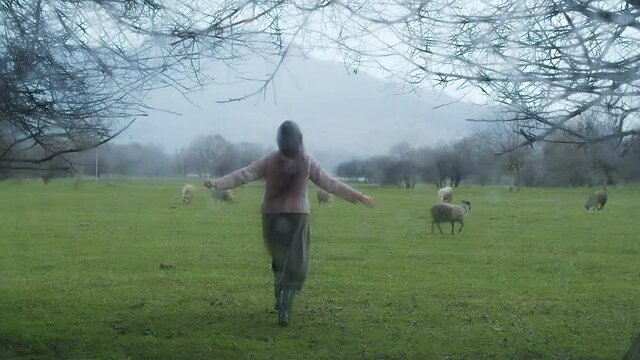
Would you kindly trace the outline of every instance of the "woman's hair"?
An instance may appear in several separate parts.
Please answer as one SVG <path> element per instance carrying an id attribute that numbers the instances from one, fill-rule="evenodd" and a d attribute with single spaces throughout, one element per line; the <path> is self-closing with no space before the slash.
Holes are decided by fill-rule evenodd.
<path id="1" fill-rule="evenodd" d="M 304 156 L 303 137 L 299 126 L 293 121 L 287 120 L 280 125 L 277 134 L 277 142 L 278 148 L 283 157 L 280 158 L 278 166 L 279 168 L 279 181 L 280 189 L 279 193 L 285 191 L 294 178 L 300 173 L 303 163 Z"/>
<path id="2" fill-rule="evenodd" d="M 283 122 L 278 129 L 277 138 L 277 144 L 280 151 L 283 155 L 290 159 L 295 159 L 301 155 L 303 155 L 303 149 L 302 134 L 297 124 L 292 121 L 288 120 Z"/>

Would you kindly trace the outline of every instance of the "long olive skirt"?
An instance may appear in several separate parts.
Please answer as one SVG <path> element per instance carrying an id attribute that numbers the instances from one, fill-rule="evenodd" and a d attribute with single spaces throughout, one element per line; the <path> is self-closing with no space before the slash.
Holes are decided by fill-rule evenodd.
<path id="1" fill-rule="evenodd" d="M 263 234 L 265 245 L 272 258 L 272 267 L 274 274 L 281 279 L 281 285 L 283 289 L 292 289 L 301 290 L 308 274 L 310 250 L 310 233 L 308 221 L 308 214 L 294 213 L 284 213 L 280 214 L 262 214 Z"/>

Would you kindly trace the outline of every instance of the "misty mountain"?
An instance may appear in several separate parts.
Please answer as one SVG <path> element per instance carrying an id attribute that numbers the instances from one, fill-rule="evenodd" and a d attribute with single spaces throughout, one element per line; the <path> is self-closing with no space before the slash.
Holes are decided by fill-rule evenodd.
<path id="1" fill-rule="evenodd" d="M 385 80 L 360 72 L 355 74 L 346 70 L 343 65 L 335 62 L 293 57 L 287 59 L 265 92 L 239 102 L 215 103 L 249 93 L 262 86 L 257 82 L 240 82 L 228 85 L 211 85 L 186 97 L 173 89 L 167 88 L 155 91 L 148 98 L 149 106 L 167 111 L 152 110 L 147 118 L 141 118 L 119 138 L 118 142 L 133 141 L 161 145 L 169 154 L 186 145 L 198 135 L 219 134 L 233 142 L 248 141 L 275 148 L 275 135 L 278 124 L 288 119 L 298 122 L 304 132 L 306 149 L 319 158 L 328 169 L 332 169 L 341 161 L 386 153 L 393 144 L 404 140 L 416 146 L 434 144 L 458 139 L 472 132 L 472 126 L 464 119 L 482 116 L 483 108 L 462 101 L 457 102 L 445 93 L 429 90 L 409 94 Z M 209 75 L 214 81 L 227 82 L 234 80 L 234 73 L 217 71 L 213 67 Z M 434 109 L 438 105 L 452 103 L 452 104 Z"/>

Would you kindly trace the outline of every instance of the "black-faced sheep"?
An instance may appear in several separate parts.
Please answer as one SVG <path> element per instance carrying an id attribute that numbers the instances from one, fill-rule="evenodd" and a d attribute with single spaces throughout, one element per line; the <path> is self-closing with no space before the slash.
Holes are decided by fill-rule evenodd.
<path id="1" fill-rule="evenodd" d="M 330 206 L 333 204 L 334 198 L 333 194 L 330 193 L 322 189 L 319 189 L 317 193 L 317 197 L 319 205 L 319 206 L 325 204 Z"/>
<path id="2" fill-rule="evenodd" d="M 452 202 L 453 194 L 453 188 L 448 186 L 439 190 L 437 194 L 437 203 L 450 203 Z"/>
<path id="3" fill-rule="evenodd" d="M 607 193 L 603 191 L 598 191 L 589 195 L 589 196 L 584 206 L 588 210 L 592 208 L 599 210 L 603 209 L 607 201 Z"/>
<path id="4" fill-rule="evenodd" d="M 471 207 L 470 202 L 462 201 L 462 205 L 455 205 L 442 203 L 434 205 L 431 209 L 432 224 L 431 231 L 434 232 L 434 226 L 436 223 L 441 234 L 442 232 L 440 225 L 441 222 L 450 222 L 452 227 L 451 232 L 453 235 L 454 231 L 454 223 L 457 222 L 461 224 L 458 233 L 461 232 L 464 225 L 465 218 Z"/>
<path id="5" fill-rule="evenodd" d="M 183 205 L 188 205 L 190 204 L 195 190 L 194 186 L 190 184 L 187 184 L 183 186 L 182 191 L 182 199 Z"/>
<path id="6" fill-rule="evenodd" d="M 232 191 L 230 190 L 226 190 L 212 189 L 212 195 L 216 203 L 224 202 L 233 203 L 235 202 L 235 197 Z"/>

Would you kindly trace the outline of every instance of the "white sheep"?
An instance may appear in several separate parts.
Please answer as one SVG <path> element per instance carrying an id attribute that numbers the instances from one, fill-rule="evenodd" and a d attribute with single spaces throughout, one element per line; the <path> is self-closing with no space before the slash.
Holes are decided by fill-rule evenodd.
<path id="1" fill-rule="evenodd" d="M 215 188 L 211 190 L 212 194 L 212 196 L 214 199 L 216 203 L 224 202 L 233 203 L 235 202 L 235 197 L 232 191 L 230 190 L 223 190 L 215 189 Z"/>
<path id="2" fill-rule="evenodd" d="M 190 184 L 187 184 L 183 186 L 182 191 L 182 199 L 183 205 L 188 205 L 190 204 L 195 190 L 194 186 Z"/>
<path id="3" fill-rule="evenodd" d="M 331 206 L 333 205 L 334 198 L 333 194 L 330 193 L 322 189 L 318 189 L 317 196 L 318 201 L 319 205 L 325 204 Z"/>
<path id="4" fill-rule="evenodd" d="M 451 203 L 453 198 L 453 188 L 448 186 L 439 190 L 437 194 L 437 203 Z"/>
<path id="5" fill-rule="evenodd" d="M 607 193 L 604 191 L 598 191 L 591 194 L 590 194 L 584 206 L 588 210 L 592 208 L 599 210 L 602 210 L 607 201 Z"/>
<path id="6" fill-rule="evenodd" d="M 441 234 L 443 233 L 439 222 L 451 222 L 452 227 L 451 232 L 453 235 L 454 231 L 454 223 L 457 222 L 461 224 L 460 228 L 458 232 L 459 234 L 461 232 L 464 225 L 465 218 L 471 207 L 470 202 L 462 201 L 462 205 L 455 205 L 442 203 L 434 205 L 431 209 L 432 224 L 431 231 L 434 232 L 434 226 L 436 223 Z"/>

